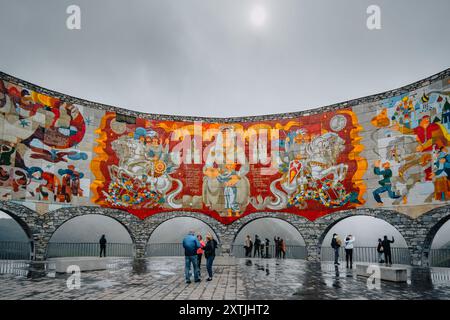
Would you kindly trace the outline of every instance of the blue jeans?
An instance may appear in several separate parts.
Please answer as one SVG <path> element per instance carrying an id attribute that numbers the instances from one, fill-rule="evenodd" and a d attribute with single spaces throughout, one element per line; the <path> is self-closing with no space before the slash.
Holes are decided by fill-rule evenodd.
<path id="1" fill-rule="evenodd" d="M 375 200 L 379 203 L 383 203 L 382 202 L 380 195 L 381 194 L 387 191 L 389 196 L 392 199 L 396 199 L 401 197 L 397 195 L 396 196 L 393 190 L 392 192 L 391 185 L 384 185 L 386 186 L 382 186 L 373 191 L 373 195 Z"/>
<path id="2" fill-rule="evenodd" d="M 335 248 L 334 251 L 335 258 L 334 263 L 337 264 L 339 259 L 339 248 Z"/>
<path id="3" fill-rule="evenodd" d="M 191 266 L 191 262 L 193 266 L 194 281 L 200 280 L 199 279 L 198 259 L 197 255 L 192 255 L 194 256 L 185 256 L 185 275 L 186 281 L 190 281 L 191 274 L 190 270 Z"/>
<path id="4" fill-rule="evenodd" d="M 212 279 L 213 274 L 212 269 L 213 263 L 215 256 L 210 256 L 206 258 L 206 268 L 210 279 L 211 277 Z"/>

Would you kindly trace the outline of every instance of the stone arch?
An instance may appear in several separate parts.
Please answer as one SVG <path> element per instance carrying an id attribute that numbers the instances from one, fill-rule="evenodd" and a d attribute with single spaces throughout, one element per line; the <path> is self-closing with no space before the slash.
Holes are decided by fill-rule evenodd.
<path id="1" fill-rule="evenodd" d="M 277 219 L 285 222 L 289 224 L 294 227 L 303 238 L 303 236 L 297 227 L 293 220 L 297 220 L 291 216 L 293 216 L 293 213 L 273 212 L 259 212 L 257 213 L 253 213 L 246 216 L 241 219 L 235 221 L 232 225 L 233 227 L 237 228 L 233 236 L 233 242 L 235 241 L 237 236 L 245 226 L 252 222 L 260 219 L 269 218 Z M 304 224 L 310 222 L 305 218 L 300 216 L 296 216 L 301 220 L 305 220 Z"/>
<path id="2" fill-rule="evenodd" d="M 294 227 L 298 232 L 302 238 L 304 238 L 300 231 L 296 225 L 293 221 L 292 217 L 288 216 L 293 214 L 279 213 L 276 214 L 272 213 L 258 213 L 256 214 L 252 214 L 248 215 L 241 219 L 234 222 L 233 227 L 237 228 L 234 234 L 232 239 L 232 243 L 234 243 L 237 237 L 237 236 L 242 230 L 245 226 L 257 220 L 263 219 L 266 218 L 271 218 L 280 220 L 285 222 Z M 241 223 L 236 223 L 239 221 Z M 305 220 L 307 221 L 306 217 Z"/>
<path id="3" fill-rule="evenodd" d="M 239 232 L 248 224 L 258 219 L 267 218 L 273 218 L 281 220 L 286 222 L 293 226 L 298 232 L 301 236 L 305 242 L 306 252 L 307 250 L 308 260 L 310 256 L 310 251 L 313 246 L 314 248 L 314 240 L 313 233 L 311 232 L 313 224 L 311 221 L 304 217 L 290 213 L 278 212 L 257 212 L 245 216 L 235 221 L 229 225 L 229 232 L 231 236 L 229 239 L 229 244 L 230 248 L 234 242 Z"/>
<path id="4" fill-rule="evenodd" d="M 15 202 L 9 201 L 0 200 L 0 210 L 1 210 L 13 218 L 22 228 L 29 239 L 31 248 L 32 260 L 41 260 L 45 259 L 45 250 L 43 247 L 43 236 L 42 219 L 40 215 L 35 211 L 21 204 Z"/>
<path id="5" fill-rule="evenodd" d="M 87 215 L 99 215 L 111 218 L 120 223 L 126 230 L 130 236 L 134 246 L 136 246 L 136 233 L 140 223 L 140 219 L 133 215 L 128 213 L 128 212 L 116 209 L 107 208 L 92 206 L 82 206 L 78 207 L 65 207 L 49 212 L 46 215 L 47 222 L 43 225 L 45 232 L 45 253 L 47 254 L 48 243 L 53 235 L 62 225 L 76 217 Z M 135 256 L 136 254 L 136 247 L 135 248 Z"/>
<path id="6" fill-rule="evenodd" d="M 415 223 L 415 227 L 417 231 L 415 235 L 414 241 L 417 248 L 417 258 L 421 265 L 426 266 L 430 266 L 429 259 L 429 255 L 434 238 L 439 230 L 446 222 L 450 220 L 450 205 L 446 205 L 438 208 L 433 209 L 422 215 L 416 219 Z"/>
<path id="7" fill-rule="evenodd" d="M 414 239 L 415 231 L 411 228 L 414 228 L 414 220 L 408 216 L 405 215 L 394 210 L 366 208 L 360 208 L 358 209 L 354 209 L 339 211 L 325 216 L 318 219 L 314 222 L 317 226 L 319 232 L 317 240 L 317 258 L 320 258 L 321 250 L 324 239 L 333 226 L 346 219 L 355 216 L 364 216 L 373 217 L 385 221 L 397 230 L 402 236 L 406 242 L 410 253 L 411 259 L 412 261 L 415 253 Z"/>
<path id="8" fill-rule="evenodd" d="M 183 217 L 187 217 L 196 219 L 203 222 L 211 228 L 214 232 L 218 238 L 219 243 L 223 244 L 226 237 L 227 226 L 221 223 L 217 220 L 205 214 L 197 212 L 183 211 L 172 211 L 170 212 L 161 212 L 150 216 L 146 218 L 142 221 L 141 231 L 142 233 L 140 239 L 144 241 L 146 245 L 154 231 L 163 223 L 176 218 Z"/>
<path id="9" fill-rule="evenodd" d="M 147 242 L 148 242 L 158 227 L 159 227 L 163 224 L 172 220 L 180 218 L 190 218 L 195 219 L 202 222 L 212 229 L 214 233 L 217 237 L 218 242 L 221 243 L 221 236 L 217 233 L 216 232 L 213 226 L 210 225 L 212 224 L 205 222 L 205 221 L 198 218 L 199 217 L 194 217 L 183 215 L 184 216 L 179 216 L 171 217 L 160 222 L 154 227 L 148 235 L 148 237 Z"/>
<path id="10" fill-rule="evenodd" d="M 6 213 L 17 222 L 26 234 L 29 239 L 33 239 L 33 233 L 31 228 L 36 224 L 36 217 L 37 213 L 29 208 L 19 204 L 11 202 L 1 201 L 0 204 L 0 210 Z"/>

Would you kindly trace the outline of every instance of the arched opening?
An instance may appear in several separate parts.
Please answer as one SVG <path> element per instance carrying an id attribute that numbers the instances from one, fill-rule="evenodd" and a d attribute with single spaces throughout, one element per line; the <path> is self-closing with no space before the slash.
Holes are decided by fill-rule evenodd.
<path id="1" fill-rule="evenodd" d="M 210 225 L 199 219 L 191 217 L 176 217 L 165 221 L 155 228 L 155 229 L 151 234 L 147 242 L 146 255 L 147 257 L 156 256 L 184 256 L 184 250 L 182 244 L 183 238 L 187 235 L 189 231 L 193 231 L 196 235 L 201 234 L 204 241 L 206 234 L 210 233 L 219 244 L 219 251 L 220 249 L 220 240 L 215 232 Z M 216 252 L 217 256 L 220 252 Z"/>
<path id="2" fill-rule="evenodd" d="M 100 252 L 100 247 L 99 240 L 102 235 L 105 235 L 107 241 L 106 248 L 106 256 L 113 257 L 128 257 L 133 255 L 133 241 L 127 228 L 117 220 L 107 216 L 96 214 L 90 214 L 74 217 L 64 222 L 53 234 L 50 239 L 47 251 L 47 258 L 62 257 L 85 256 L 99 256 Z"/>
<path id="3" fill-rule="evenodd" d="M 430 266 L 439 267 L 450 267 L 450 216 L 448 216 L 434 226 L 430 232 L 430 236 L 431 248 L 429 258 L 429 262 Z"/>
<path id="4" fill-rule="evenodd" d="M 251 257 L 257 256 L 268 258 L 273 258 L 277 257 L 277 252 L 281 252 L 278 257 L 282 257 L 294 259 L 306 259 L 307 255 L 305 242 L 302 236 L 294 226 L 288 222 L 282 219 L 270 217 L 262 217 L 251 221 L 244 225 L 238 232 L 235 237 L 232 247 L 232 254 L 237 257 L 246 257 L 246 251 L 244 247 L 246 241 L 246 237 L 249 235 L 253 245 L 251 251 Z M 283 241 L 285 250 L 280 251 L 276 249 L 275 241 L 275 237 Z M 259 256 L 255 246 L 255 240 L 257 234 L 261 242 Z"/>
<path id="5" fill-rule="evenodd" d="M 378 239 L 382 239 L 386 235 L 390 241 L 393 237 L 395 241 L 391 244 L 392 262 L 395 264 L 411 264 L 411 258 L 407 243 L 403 236 L 394 226 L 382 219 L 370 216 L 357 215 L 344 218 L 331 225 L 322 236 L 321 247 L 321 261 L 334 261 L 334 251 L 331 245 L 332 238 L 334 233 L 337 233 L 342 242 L 339 254 L 341 262 L 345 259 L 345 250 L 344 246 L 346 237 L 350 235 L 355 237 L 353 252 L 353 262 L 367 262 L 378 263 L 380 259 L 384 261 L 384 254 L 379 255 L 377 250 L 378 244 Z"/>
<path id="6" fill-rule="evenodd" d="M 33 240 L 28 226 L 21 219 L 14 215 L 0 210 L 0 260 L 27 260 L 32 259 L 33 247 Z"/>

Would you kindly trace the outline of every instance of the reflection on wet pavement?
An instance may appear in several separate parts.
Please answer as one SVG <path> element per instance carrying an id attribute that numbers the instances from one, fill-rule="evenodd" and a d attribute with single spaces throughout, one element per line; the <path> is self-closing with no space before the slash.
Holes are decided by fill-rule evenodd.
<path id="1" fill-rule="evenodd" d="M 265 269 L 270 269 L 275 276 L 269 278 L 265 273 L 252 271 L 246 264 L 240 264 L 241 275 L 249 299 L 381 299 L 450 299 L 450 269 L 442 268 L 418 268 L 408 267 L 408 283 L 397 283 L 381 281 L 381 289 L 369 289 L 367 285 L 368 278 L 357 276 L 354 269 L 348 269 L 341 265 L 335 267 L 333 263 L 326 263 L 308 262 L 300 260 L 281 260 L 277 262 L 270 261 Z"/>
<path id="2" fill-rule="evenodd" d="M 450 299 L 450 268 L 428 268 L 408 267 L 408 280 L 405 284 L 382 281 L 380 289 L 368 289 L 367 278 L 357 276 L 354 270 L 346 269 L 344 265 L 335 266 L 331 263 L 308 262 L 300 260 L 248 259 L 237 259 L 237 265 L 214 265 L 215 274 L 212 282 L 203 281 L 198 284 L 185 284 L 184 279 L 184 257 L 160 257 L 140 260 L 117 259 L 108 264 L 108 270 L 82 273 L 81 289 L 67 289 L 66 282 L 69 275 L 63 274 L 56 274 L 46 265 L 46 276 L 37 278 L 30 277 L 24 262 L 11 264 L 10 273 L 0 274 L 0 299 L 214 299 L 426 299 Z M 207 273 L 202 265 L 202 275 Z M 2 266 L 3 273 L 8 269 Z"/>

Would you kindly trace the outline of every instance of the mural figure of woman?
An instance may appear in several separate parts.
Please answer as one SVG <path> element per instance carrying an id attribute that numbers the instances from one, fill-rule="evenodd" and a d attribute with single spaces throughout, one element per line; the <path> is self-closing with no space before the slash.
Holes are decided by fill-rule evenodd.
<path id="1" fill-rule="evenodd" d="M 228 163 L 224 165 L 224 166 L 217 177 L 217 180 L 224 185 L 224 189 L 225 207 L 227 210 L 230 217 L 234 215 L 239 216 L 240 214 L 240 207 L 237 201 L 237 190 L 236 183 L 240 178 L 235 169 L 237 164 L 233 163 Z"/>
<path id="2" fill-rule="evenodd" d="M 217 211 L 221 217 L 227 217 L 240 216 L 241 211 L 244 211 L 249 202 L 250 196 L 250 183 L 246 176 L 249 170 L 249 164 L 245 156 L 245 150 L 237 143 L 230 142 L 229 139 L 224 139 L 224 132 L 219 132 L 216 139 L 211 145 L 206 158 L 203 170 L 204 176 L 202 189 L 203 197 L 203 203 L 212 210 Z M 230 136 L 236 136 L 232 129 L 224 127 L 223 131 L 227 131 Z"/>

